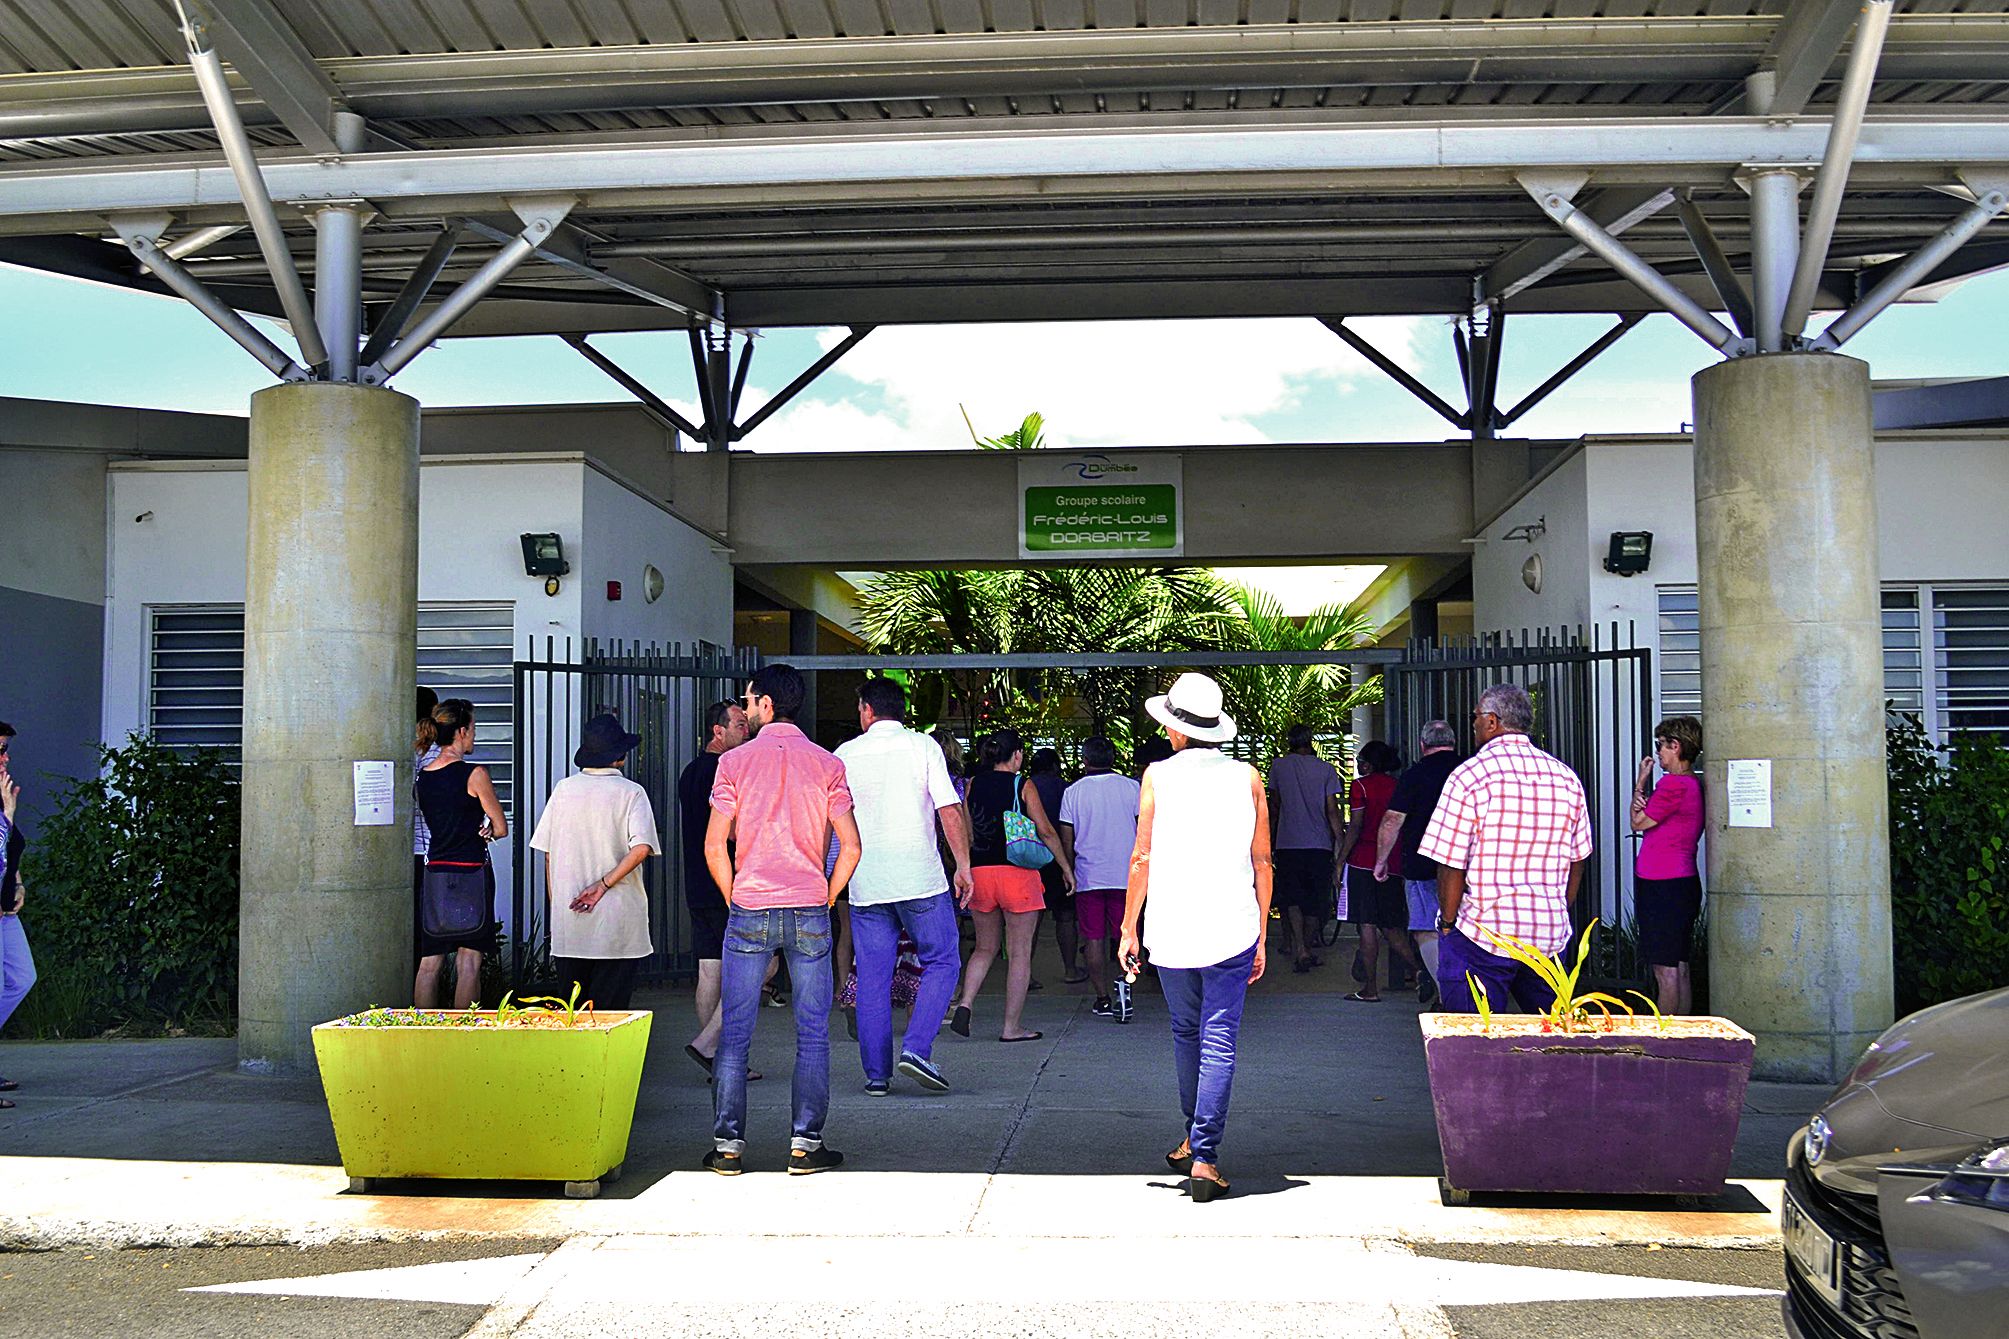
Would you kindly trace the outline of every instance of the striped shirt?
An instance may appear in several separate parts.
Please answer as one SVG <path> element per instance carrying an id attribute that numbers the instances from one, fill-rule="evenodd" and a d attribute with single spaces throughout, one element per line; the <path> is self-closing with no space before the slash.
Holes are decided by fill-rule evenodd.
<path id="1" fill-rule="evenodd" d="M 413 852 L 416 857 L 428 856 L 431 840 L 431 833 L 420 806 L 415 802 L 412 809 L 413 821 Z M 442 748 L 437 744 L 433 744 L 422 754 L 418 755 L 414 768 L 414 776 L 438 758 Z"/>
<path id="2" fill-rule="evenodd" d="M 1523 733 L 1497 736 L 1451 772 L 1416 854 L 1465 871 L 1466 887 L 1456 927 L 1482 948 L 1498 948 L 1491 932 L 1506 934 L 1551 954 L 1561 951 L 1573 937 L 1567 893 L 1571 865 L 1591 854 L 1592 840 L 1585 794 L 1579 778 L 1566 764 L 1540 749 Z"/>

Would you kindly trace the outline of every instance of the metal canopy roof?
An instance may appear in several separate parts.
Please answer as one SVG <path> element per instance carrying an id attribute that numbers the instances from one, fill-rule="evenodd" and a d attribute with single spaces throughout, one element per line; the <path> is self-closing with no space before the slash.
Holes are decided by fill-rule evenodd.
<path id="1" fill-rule="evenodd" d="M 1119 317 L 1464 313 L 1501 297 L 1517 312 L 1642 311 L 1649 300 L 1553 226 L 1516 178 L 1530 172 L 1589 178 L 1577 203 L 1698 298 L 1715 299 L 1667 193 L 1689 191 L 1735 258 L 1749 247 L 1742 166 L 1819 164 L 1855 5 L 1824 0 L 207 0 L 221 55 L 303 270 L 315 248 L 304 204 L 362 199 L 376 215 L 363 237 L 366 293 L 388 302 L 448 222 L 472 221 L 441 280 L 465 278 L 520 228 L 508 201 L 560 195 L 577 201 L 552 241 L 453 329 L 456 335 L 681 327 L 721 311 L 732 327 Z M 0 10 L 0 259 L 147 289 L 158 287 L 113 235 L 112 215 L 174 215 L 173 232 L 245 220 L 188 63 L 171 0 L 20 0 Z M 1818 304 L 1844 306 L 1966 207 L 1973 179 L 2009 180 L 2009 2 L 1908 0 L 1892 22 Z M 238 232 L 190 255 L 187 270 L 245 310 L 279 310 L 251 234 Z M 1916 290 L 2009 262 L 2009 223 L 1995 222 Z M 363 152 L 337 152 L 332 113 L 360 113 L 372 134 Z M 1751 115 L 1745 78 L 1763 68 L 1776 84 L 1766 116 Z"/>

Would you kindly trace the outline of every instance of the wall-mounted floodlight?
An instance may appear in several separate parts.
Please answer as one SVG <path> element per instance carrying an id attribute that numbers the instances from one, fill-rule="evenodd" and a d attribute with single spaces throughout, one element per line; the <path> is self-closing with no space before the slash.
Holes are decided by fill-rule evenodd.
<path id="1" fill-rule="evenodd" d="M 1612 532 L 1604 565 L 1606 571 L 1627 577 L 1646 572 L 1649 566 L 1653 537 L 1652 532 Z"/>
<path id="2" fill-rule="evenodd" d="M 546 578 L 545 587 L 547 596 L 555 596 L 560 588 L 560 577 L 569 573 L 570 567 L 564 557 L 561 537 L 555 533 L 524 533 L 520 537 L 526 574 L 533 577 L 542 576 Z"/>

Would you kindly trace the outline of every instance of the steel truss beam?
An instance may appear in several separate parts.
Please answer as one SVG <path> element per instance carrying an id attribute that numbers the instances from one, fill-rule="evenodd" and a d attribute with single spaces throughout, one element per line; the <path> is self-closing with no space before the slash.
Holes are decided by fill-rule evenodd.
<path id="1" fill-rule="evenodd" d="M 1512 425 L 1588 365 L 1644 319 L 1645 312 L 1622 313 L 1614 325 L 1521 400 L 1501 417 L 1498 426 L 1502 428 Z"/>
<path id="2" fill-rule="evenodd" d="M 1345 317 L 1320 317 L 1320 322 L 1368 361 L 1438 415 L 1460 430 L 1469 430 L 1472 422 L 1468 415 L 1462 413 L 1358 333 L 1345 326 Z"/>
<path id="3" fill-rule="evenodd" d="M 704 442 L 708 450 L 721 451 L 745 437 L 794 398 L 875 329 L 870 325 L 853 326 L 847 336 L 765 403 L 752 417 L 740 422 L 736 417 L 753 356 L 754 339 L 747 333 L 736 368 L 731 368 L 730 331 L 716 326 L 709 334 L 692 326 L 688 334 L 703 423 L 694 423 L 601 350 L 593 348 L 583 335 L 561 335 L 565 342 L 629 392 L 656 418 L 692 440 Z"/>
<path id="4" fill-rule="evenodd" d="M 1750 110 L 1776 116 L 1796 116 L 1803 112 L 1813 92 L 1834 63 L 1863 6 L 1853 0 L 1790 0 L 1762 64 L 1774 77 L 1769 106 Z"/>
<path id="5" fill-rule="evenodd" d="M 349 57 L 302 64 L 303 50 L 271 63 L 287 72 L 274 112 L 290 100 L 308 117 L 328 94 L 373 119 L 519 116 L 676 107 L 1189 90 L 1619 82 L 1720 83 L 1739 81 L 1762 60 L 1778 64 L 1788 93 L 1825 71 L 1848 28 L 1829 39 L 1819 11 L 1851 12 L 1844 0 L 1808 0 L 1782 23 L 1769 17 L 1671 17 L 1552 21 L 1224 25 L 746 41 Z M 186 75 L 171 68 L 10 76 L 0 112 L 0 137 L 185 130 L 201 121 Z M 1913 80 L 1995 80 L 2009 57 L 2009 26 L 1994 15 L 1900 15 L 1893 36 L 1893 76 Z M 253 7 L 253 0 L 219 0 L 218 11 Z M 245 75 L 263 97 L 274 82 Z"/>
<path id="6" fill-rule="evenodd" d="M 537 257 L 567 272 L 651 303 L 677 311 L 707 324 L 724 299 L 719 292 L 680 271 L 653 259 L 621 257 L 602 259 L 597 252 L 606 239 L 571 224 L 561 224 L 537 247 Z M 507 243 L 516 231 L 479 218 L 466 219 L 468 229 L 492 241 Z"/>
<path id="7" fill-rule="evenodd" d="M 482 211 L 508 195 L 570 193 L 589 209 L 638 208 L 661 202 L 663 193 L 694 189 L 716 200 L 720 191 L 868 184 L 908 201 L 960 194 L 972 179 L 995 186 L 1032 178 L 1059 181 L 1092 177 L 1098 193 L 1127 182 L 1156 192 L 1206 173 L 1213 189 L 1272 182 L 1303 172 L 1330 191 L 1347 185 L 1429 191 L 1504 187 L 1526 171 L 1568 171 L 1620 178 L 1641 173 L 1657 185 L 1720 185 L 1739 163 L 1814 166 L 1826 149 L 1826 126 L 1740 118 L 1647 118 L 1578 122 L 1567 135 L 1535 121 L 1327 123 L 1288 120 L 1251 124 L 1111 127 L 1075 117 L 983 134 L 939 123 L 893 131 L 721 131 L 694 138 L 624 144 L 511 146 L 420 153 L 386 152 L 330 160 L 295 155 L 266 157 L 260 164 L 272 197 L 297 202 L 364 198 L 389 217 Z M 0 171 L 0 218 L 33 217 L 40 232 L 66 214 L 83 226 L 109 212 L 184 211 L 237 201 L 236 184 L 222 167 L 205 164 L 36 165 Z M 1957 119 L 1880 121 L 1864 127 L 1858 179 L 1944 184 L 1957 166 L 2009 166 L 2009 137 L 1997 117 L 1978 115 Z"/>
<path id="8" fill-rule="evenodd" d="M 335 132 L 334 113 L 345 109 L 340 92 L 288 23 L 275 11 L 271 0 L 193 0 L 194 7 L 207 15 L 222 54 L 282 124 L 310 152 L 333 155 L 343 151 Z"/>

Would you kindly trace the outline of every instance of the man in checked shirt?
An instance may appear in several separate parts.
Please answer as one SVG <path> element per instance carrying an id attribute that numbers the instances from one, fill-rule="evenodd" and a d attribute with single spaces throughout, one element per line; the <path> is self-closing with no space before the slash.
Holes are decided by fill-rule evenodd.
<path id="1" fill-rule="evenodd" d="M 1572 941 L 1570 909 L 1580 890 L 1584 863 L 1593 848 L 1582 782 L 1568 766 L 1532 744 L 1533 709 L 1527 693 L 1514 685 L 1496 685 L 1483 691 L 1472 719 L 1478 752 L 1450 773 L 1417 853 L 1439 863 L 1440 1008 L 1452 1012 L 1476 1011 L 1467 972 L 1485 989 L 1491 1009 L 1505 1010 L 1510 997 L 1531 1013 L 1545 1009 L 1554 997 L 1533 971 L 1501 952 L 1495 934 L 1506 934 L 1553 955 Z"/>

